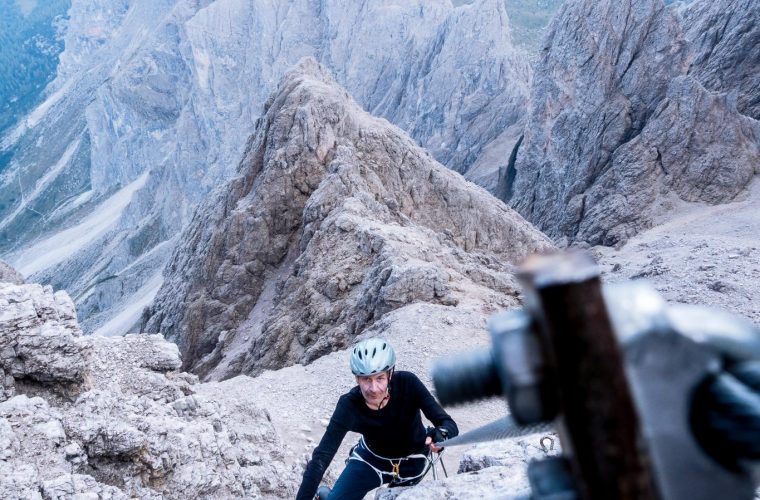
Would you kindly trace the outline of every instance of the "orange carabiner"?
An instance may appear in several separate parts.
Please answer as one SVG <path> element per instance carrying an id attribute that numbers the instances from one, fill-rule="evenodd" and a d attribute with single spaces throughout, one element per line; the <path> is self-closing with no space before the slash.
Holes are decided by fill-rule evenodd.
<path id="1" fill-rule="evenodd" d="M 400 475 L 400 465 L 401 461 L 400 460 L 396 463 L 393 463 L 391 460 L 392 468 L 392 472 L 397 479 Z"/>

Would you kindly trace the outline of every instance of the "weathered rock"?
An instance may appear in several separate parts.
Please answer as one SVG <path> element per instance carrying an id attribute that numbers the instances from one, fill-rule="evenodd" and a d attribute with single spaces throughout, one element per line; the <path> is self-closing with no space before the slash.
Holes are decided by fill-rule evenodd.
<path id="1" fill-rule="evenodd" d="M 558 437 L 552 433 L 547 435 L 538 434 L 517 439 L 509 439 L 478 444 L 463 455 L 456 476 L 450 471 L 449 478 L 443 478 L 440 473 L 437 481 L 424 481 L 413 487 L 408 488 L 378 489 L 374 500 L 395 500 L 416 499 L 439 500 L 453 498 L 527 498 L 530 492 L 527 474 L 528 465 L 531 461 L 543 459 L 551 455 L 561 454 Z"/>
<path id="2" fill-rule="evenodd" d="M 38 285 L 15 285 L 8 283 L 0 283 L 0 381 L 3 389 L 0 393 L 4 400 L 14 394 L 14 379 L 22 379 L 44 384 L 66 391 L 69 385 L 82 382 L 86 368 L 87 349 L 81 338 L 81 331 L 78 326 L 74 306 L 68 295 L 62 292 L 53 293 L 52 288 Z"/>
<path id="3" fill-rule="evenodd" d="M 0 259 L 0 283 L 5 283 L 5 282 L 14 284 L 19 285 L 24 283 L 24 279 L 22 275 L 12 267 L 5 262 Z"/>
<path id="4" fill-rule="evenodd" d="M 533 252 L 552 246 L 544 236 L 482 189 L 464 181 L 461 176 L 442 167 L 398 129 L 363 112 L 317 63 L 306 58 L 281 81 L 278 91 L 271 96 L 239 169 L 241 174 L 198 210 L 169 264 L 162 289 L 148 315 L 144 331 L 161 331 L 180 346 L 185 366 L 203 376 L 225 377 L 309 360 L 342 347 L 387 312 L 416 301 L 450 305 L 487 296 L 504 306 L 514 305 L 517 286 L 512 275 L 512 263 Z"/>
<path id="5" fill-rule="evenodd" d="M 687 7 L 664 6 L 661 0 L 592 1 L 566 2 L 555 20 L 545 42 L 544 56 L 536 67 L 530 112 L 523 139 L 504 177 L 503 195 L 518 211 L 553 238 L 616 245 L 649 225 L 660 209 L 660 198 L 671 195 L 685 200 L 718 203 L 730 201 L 745 189 L 760 164 L 758 122 L 741 114 L 752 114 L 757 97 L 758 57 L 750 41 L 758 37 L 757 2 L 693 2 Z M 703 87 L 725 93 L 714 95 Z M 722 66 L 732 67 L 727 74 Z"/>
<path id="6" fill-rule="evenodd" d="M 514 469 L 514 475 L 522 476 L 527 487 L 527 466 L 530 461 L 544 458 L 549 455 L 559 455 L 561 451 L 558 435 L 551 433 L 546 435 L 538 435 L 516 439 L 510 439 L 479 444 L 464 454 L 460 462 L 458 473 L 464 473 L 476 471 L 495 466 L 509 467 Z"/>
<path id="7" fill-rule="evenodd" d="M 130 498 L 117 488 L 99 483 L 91 476 L 79 474 L 67 474 L 44 482 L 42 486 L 42 497 L 46 500 L 90 499 L 95 500 L 125 500 Z"/>
<path id="8" fill-rule="evenodd" d="M 692 3 L 684 12 L 684 24 L 686 28 L 686 36 L 692 47 L 692 61 L 689 73 L 711 91 L 733 93 L 736 100 L 736 107 L 739 112 L 760 121 L 760 38 L 760 3 L 756 0 L 728 1 L 700 1 Z"/>
<path id="9" fill-rule="evenodd" d="M 617 149 L 614 154 L 610 166 L 584 194 L 586 209 L 578 227 L 577 237 L 587 241 L 615 244 L 651 226 L 654 219 L 664 211 L 659 206 L 674 195 L 683 200 L 716 204 L 734 200 L 760 170 L 760 122 L 739 114 L 729 96 L 710 93 L 691 77 L 681 76 L 672 81 L 666 97 L 655 111 L 640 134 Z"/>
<path id="10" fill-rule="evenodd" d="M 91 498 L 119 499 L 134 498 L 291 498 L 296 480 L 292 470 L 283 463 L 280 442 L 266 413 L 249 401 L 218 403 L 213 396 L 195 395 L 196 376 L 175 372 L 181 364 L 177 347 L 157 335 L 129 335 L 125 337 L 81 337 L 71 301 L 65 293 L 34 285 L 15 286 L 6 283 L 0 286 L 4 370 L 13 385 L 4 384 L 6 401 L 0 402 L 0 498 L 33 498 L 56 499 Z"/>
<path id="11" fill-rule="evenodd" d="M 66 435 L 61 421 L 62 415 L 60 411 L 52 407 L 41 397 L 30 398 L 25 395 L 18 395 L 0 404 L 0 418 L 6 425 L 0 425 L 0 446 L 6 446 L 2 453 L 5 457 L 0 463 L 0 493 L 3 498 L 42 498 L 39 494 L 39 488 L 42 482 L 56 477 L 70 471 L 70 466 L 61 450 L 67 441 Z"/>
<path id="12" fill-rule="evenodd" d="M 405 488 L 379 488 L 375 494 L 375 500 L 432 500 L 482 498 L 525 498 L 530 492 L 524 472 L 517 473 L 515 469 L 506 467 L 496 466 L 477 471 L 463 474 L 452 475 L 447 478 L 436 481 L 424 481 L 417 486 Z"/>
<path id="13" fill-rule="evenodd" d="M 480 156 L 487 150 L 500 149 L 504 128 L 521 128 L 527 104 L 531 74 L 526 54 L 514 49 L 512 33 L 514 27 L 508 12 L 508 3 L 500 0 L 478 0 L 474 5 L 453 10 L 431 39 L 418 61 L 409 67 L 397 70 L 406 75 L 397 95 L 390 91 L 377 106 L 365 105 L 366 100 L 358 98 L 353 86 L 348 89 L 373 115 L 384 117 L 404 130 L 443 164 L 463 174 L 478 184 L 491 190 L 498 176 L 498 164 Z M 470 169 L 475 166 L 478 170 L 469 175 Z"/>
<path id="14" fill-rule="evenodd" d="M 0 479 L 0 497 L 10 500 L 42 500 L 37 473 L 35 466 L 31 464 L 24 464 L 13 467 L 6 461 L 0 461 L 0 474 L 2 474 L 2 479 Z"/>
<path id="15" fill-rule="evenodd" d="M 546 37 L 543 58 L 537 63 L 531 96 L 531 107 L 523 141 L 519 148 L 514 166 L 514 183 L 507 188 L 507 196 L 516 209 L 552 237 L 574 236 L 585 209 L 584 192 L 606 168 L 616 148 L 641 130 L 647 117 L 662 98 L 670 80 L 685 70 L 686 56 L 680 25 L 672 10 L 663 7 L 661 0 L 644 0 L 633 5 L 631 0 L 619 2 L 589 1 L 565 3 L 558 13 Z M 656 66 L 649 63 L 656 56 L 661 60 Z"/>

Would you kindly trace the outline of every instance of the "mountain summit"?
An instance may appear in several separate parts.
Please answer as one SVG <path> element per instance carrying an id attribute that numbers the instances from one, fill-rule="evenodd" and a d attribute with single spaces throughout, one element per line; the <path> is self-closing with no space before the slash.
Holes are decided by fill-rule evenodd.
<path id="1" fill-rule="evenodd" d="M 199 208 L 167 267 L 164 284 L 144 321 L 144 331 L 161 332 L 180 346 L 186 367 L 206 377 L 219 378 L 311 360 L 345 345 L 388 312 L 416 301 L 463 307 L 504 307 L 517 305 L 517 289 L 511 265 L 531 253 L 551 248 L 550 242 L 521 217 L 483 190 L 436 162 L 399 129 L 364 112 L 348 94 L 334 82 L 324 67 L 307 57 L 285 76 L 266 104 L 239 168 L 239 174 Z"/>
<path id="2" fill-rule="evenodd" d="M 30 279 L 68 290 L 74 299 L 85 331 L 107 335 L 122 334 L 139 322 L 141 308 L 151 303 L 162 282 L 162 272 L 182 231 L 200 201 L 232 176 L 263 105 L 286 70 L 308 55 L 324 64 L 365 109 L 400 126 L 448 167 L 465 173 L 491 142 L 512 142 L 514 133 L 501 140 L 502 128 L 510 128 L 524 114 L 530 72 L 526 57 L 512 46 L 509 21 L 504 0 L 480 0 L 477 4 L 454 8 L 449 0 L 423 0 L 368 2 L 314 2 L 310 0 L 133 0 L 73 0 L 56 78 L 46 91 L 46 99 L 0 139 L 0 255 Z M 479 164 L 474 180 L 492 187 L 498 171 L 489 164 Z"/>

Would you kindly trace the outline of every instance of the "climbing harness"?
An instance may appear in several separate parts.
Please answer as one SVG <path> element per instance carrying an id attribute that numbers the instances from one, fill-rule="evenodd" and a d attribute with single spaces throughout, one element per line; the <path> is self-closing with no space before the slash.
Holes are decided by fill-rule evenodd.
<path id="1" fill-rule="evenodd" d="M 436 480 L 438 479 L 437 472 L 435 467 L 437 462 L 438 463 L 439 463 L 443 471 L 446 478 L 448 478 L 448 474 L 446 470 L 444 461 L 441 459 L 440 455 L 443 451 L 443 449 L 439 452 L 439 455 L 438 460 L 432 463 L 432 467 L 433 479 Z"/>
<path id="2" fill-rule="evenodd" d="M 413 454 L 405 457 L 397 458 L 388 458 L 377 454 L 370 449 L 362 436 L 357 444 L 351 450 L 348 460 L 356 460 L 364 463 L 373 469 L 378 476 L 380 486 L 386 483 L 385 477 L 390 475 L 390 480 L 388 483 L 390 487 L 403 486 L 410 486 L 416 484 L 423 479 L 426 474 L 432 469 L 435 475 L 434 467 L 440 460 L 443 467 L 441 456 L 443 451 L 436 453 L 434 458 L 432 454 Z M 423 460 L 426 462 L 421 473 L 412 476 L 406 477 L 401 475 L 401 468 L 402 464 L 414 460 Z M 390 470 L 383 470 L 385 467 L 390 466 Z"/>

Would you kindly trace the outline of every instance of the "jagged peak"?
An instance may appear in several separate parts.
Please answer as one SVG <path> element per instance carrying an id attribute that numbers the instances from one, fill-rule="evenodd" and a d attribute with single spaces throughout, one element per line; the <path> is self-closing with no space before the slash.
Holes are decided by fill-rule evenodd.
<path id="1" fill-rule="evenodd" d="M 441 165 L 398 128 L 363 111 L 317 62 L 307 57 L 285 75 L 271 97 L 238 170 L 240 175 L 200 208 L 175 253 L 164 285 L 151 311 L 146 331 L 161 331 L 180 344 L 186 365 L 204 376 L 222 377 L 311 360 L 346 344 L 389 311 L 416 301 L 453 305 L 460 303 L 513 303 L 515 291 L 510 264 L 533 251 L 550 247 L 549 241 L 516 214 L 486 192 Z"/>
<path id="2" fill-rule="evenodd" d="M 290 69 L 286 72 L 281 80 L 280 85 L 281 86 L 295 79 L 306 78 L 330 85 L 337 85 L 332 75 L 326 67 L 319 63 L 312 56 L 306 56 L 301 59 Z"/>

